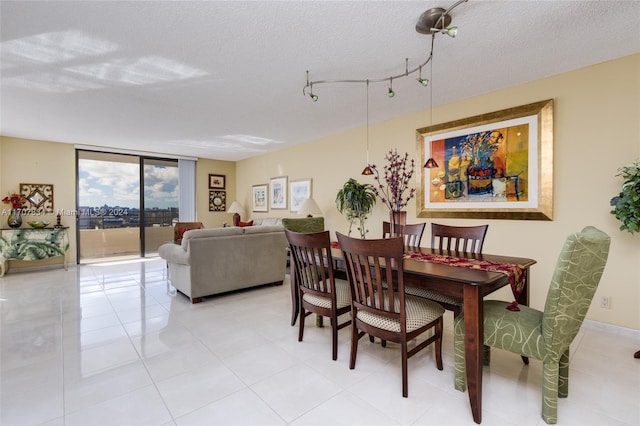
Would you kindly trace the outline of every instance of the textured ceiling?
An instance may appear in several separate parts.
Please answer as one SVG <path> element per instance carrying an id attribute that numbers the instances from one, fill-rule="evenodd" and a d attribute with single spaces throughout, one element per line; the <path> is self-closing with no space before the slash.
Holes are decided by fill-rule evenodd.
<path id="1" fill-rule="evenodd" d="M 1 60 L 0 135 L 234 161 L 333 135 L 365 124 L 365 88 L 359 84 L 318 85 L 313 88 L 319 99 L 315 104 L 302 94 L 308 69 L 312 80 L 382 78 L 403 73 L 407 57 L 410 69 L 427 60 L 431 37 L 414 31 L 418 16 L 431 7 L 451 7 L 451 1 L 8 1 L 0 1 Z M 640 1 L 493 1 L 471 0 L 452 11 L 453 24 L 460 28 L 455 40 L 444 35 L 436 36 L 433 66 L 433 102 L 436 106 L 640 52 Z M 370 85 L 369 119 L 371 123 L 429 108 L 429 92 L 410 77 L 393 81 L 396 97 L 389 100 L 385 82 Z"/>

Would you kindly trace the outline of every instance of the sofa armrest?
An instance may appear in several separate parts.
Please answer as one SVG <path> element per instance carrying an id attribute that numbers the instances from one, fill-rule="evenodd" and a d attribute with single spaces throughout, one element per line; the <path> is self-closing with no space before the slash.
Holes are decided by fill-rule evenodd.
<path id="1" fill-rule="evenodd" d="M 186 250 L 180 245 L 172 243 L 165 243 L 160 246 L 158 250 L 159 256 L 164 259 L 168 262 L 180 264 L 189 265 L 189 256 Z"/>

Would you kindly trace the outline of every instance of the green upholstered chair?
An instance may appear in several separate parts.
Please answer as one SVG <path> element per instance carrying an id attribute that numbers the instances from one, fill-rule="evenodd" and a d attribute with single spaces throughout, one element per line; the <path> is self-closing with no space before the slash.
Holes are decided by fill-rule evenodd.
<path id="1" fill-rule="evenodd" d="M 568 236 L 561 251 L 551 282 L 543 312 L 520 304 L 520 311 L 512 311 L 505 309 L 510 303 L 498 301 L 484 301 L 484 344 L 543 361 L 542 418 L 547 424 L 555 424 L 557 420 L 557 397 L 568 397 L 569 347 L 579 330 L 590 305 L 606 264 L 611 240 L 607 234 L 589 225 L 578 233 L 574 233 Z M 455 389 L 462 391 L 466 390 L 463 313 L 455 319 Z"/>
<path id="2" fill-rule="evenodd" d="M 320 232 L 324 231 L 324 217 L 306 217 L 304 218 L 283 218 L 282 223 L 285 228 L 291 231 L 301 233 L 311 233 Z"/>
<path id="3" fill-rule="evenodd" d="M 304 217 L 302 218 L 282 218 L 282 224 L 285 229 L 299 233 L 315 233 L 324 231 L 324 217 Z M 292 309 L 291 326 L 294 326 L 298 317 L 299 309 L 300 309 L 295 280 L 295 271 L 291 271 L 292 291 Z M 316 322 L 318 326 L 322 326 L 323 323 L 322 316 L 318 315 Z M 291 264 L 290 256 L 288 255 L 287 260 L 288 264 Z"/>

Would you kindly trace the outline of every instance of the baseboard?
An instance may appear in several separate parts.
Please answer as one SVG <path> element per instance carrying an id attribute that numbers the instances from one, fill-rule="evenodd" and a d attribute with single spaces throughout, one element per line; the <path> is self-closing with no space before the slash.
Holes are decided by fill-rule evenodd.
<path id="1" fill-rule="evenodd" d="M 605 331 L 606 332 L 625 336 L 634 337 L 640 337 L 640 330 L 638 330 L 620 326 L 604 323 L 591 320 L 585 319 L 583 323 L 583 327 L 589 329 Z"/>

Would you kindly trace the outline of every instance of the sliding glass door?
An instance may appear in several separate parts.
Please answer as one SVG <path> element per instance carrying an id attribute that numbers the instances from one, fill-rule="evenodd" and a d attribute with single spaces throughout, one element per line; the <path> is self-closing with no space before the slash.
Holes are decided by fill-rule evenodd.
<path id="1" fill-rule="evenodd" d="M 142 250 L 143 256 L 155 255 L 160 245 L 173 239 L 173 225 L 179 218 L 178 197 L 178 163 L 174 160 L 167 160 L 144 157 L 142 161 L 142 180 L 144 189 L 142 201 L 144 214 L 143 219 L 144 226 Z"/>
<path id="2" fill-rule="evenodd" d="M 78 258 L 80 262 L 106 258 L 125 257 L 136 257 L 155 254 L 160 244 L 173 239 L 172 222 L 178 218 L 178 163 L 174 160 L 159 159 L 130 155 L 77 150 L 77 206 Z"/>

